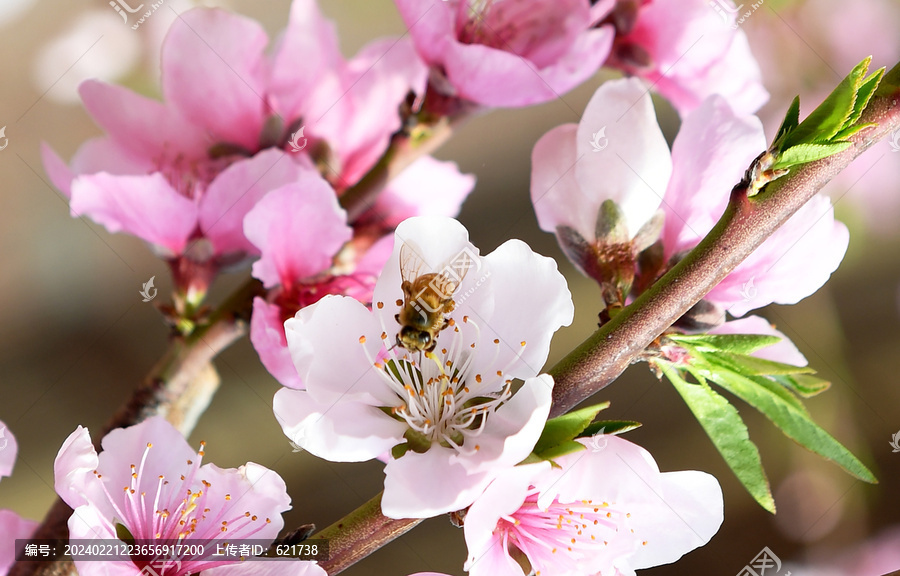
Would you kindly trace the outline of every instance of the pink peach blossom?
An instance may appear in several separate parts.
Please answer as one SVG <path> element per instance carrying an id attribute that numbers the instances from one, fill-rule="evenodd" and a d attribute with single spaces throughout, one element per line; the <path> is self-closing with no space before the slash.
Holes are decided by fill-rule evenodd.
<path id="1" fill-rule="evenodd" d="M 577 574 L 634 576 L 636 570 L 674 562 L 688 552 L 707 543 L 717 531 L 723 520 L 723 496 L 718 482 L 705 472 L 689 471 L 661 473 L 650 454 L 638 446 L 615 436 L 607 436 L 604 448 L 590 448 L 588 439 L 579 440 L 587 449 L 555 459 L 558 469 L 548 462 L 514 467 L 500 475 L 472 505 L 465 518 L 465 535 L 469 555 L 465 567 L 471 576 L 525 576 L 527 572 L 512 556 L 523 557 L 533 572 L 546 576 L 565 576 Z"/>
<path id="2" fill-rule="evenodd" d="M 473 0 L 395 0 L 421 57 L 432 67 L 436 87 L 450 95 L 491 107 L 515 107 L 535 104 L 558 98 L 594 74 L 606 59 L 613 39 L 612 26 L 594 26 L 612 9 L 613 1 L 605 0 L 593 6 L 586 0 L 564 0 L 560 2 L 517 2 L 510 0 L 490 0 L 486 2 Z"/>
<path id="3" fill-rule="evenodd" d="M 284 525 L 281 514 L 291 507 L 283 480 L 276 473 L 251 462 L 237 469 L 223 469 L 211 464 L 202 465 L 204 442 L 198 452 L 193 451 L 177 430 L 162 417 L 156 416 L 128 428 L 114 430 L 102 439 L 103 451 L 98 455 L 85 428 L 79 426 L 62 445 L 55 462 L 55 487 L 58 494 L 74 511 L 68 522 L 70 538 L 77 539 L 117 539 L 116 523 L 123 525 L 136 540 L 169 540 L 192 539 L 217 541 L 252 538 L 272 541 Z M 187 558 L 165 562 L 161 568 L 169 576 L 182 576 L 229 563 L 215 558 Z M 75 559 L 79 574 L 137 574 L 142 567 L 131 561 L 91 562 Z"/>
<path id="4" fill-rule="evenodd" d="M 328 149 L 329 178 L 344 188 L 356 182 L 381 156 L 401 122 L 398 108 L 410 92 L 424 92 L 426 69 L 407 40 L 381 40 L 368 45 L 356 59 L 346 62 L 340 54 L 332 28 L 324 23 L 313 0 L 295 0 L 290 24 L 272 59 L 264 54 L 268 38 L 259 23 L 218 9 L 197 9 L 186 12 L 172 26 L 162 47 L 162 103 L 117 87 L 89 80 L 79 89 L 87 110 L 108 136 L 84 143 L 68 167 L 47 145 L 43 148 L 44 163 L 51 180 L 70 200 L 73 216 L 87 216 L 114 232 L 128 232 L 152 244 L 166 259 L 183 257 L 214 268 L 257 254 L 242 232 L 243 215 L 268 191 L 296 180 L 313 165 L 308 156 L 315 150 Z M 312 145 L 304 141 L 305 152 L 295 154 L 287 144 L 292 132 L 299 132 L 302 121 Z"/>
<path id="5" fill-rule="evenodd" d="M 644 0 L 628 30 L 618 30 L 616 40 L 608 65 L 645 79 L 648 86 L 667 98 L 683 116 L 694 109 L 713 93 L 723 96 L 732 108 L 742 114 L 753 114 L 768 100 L 768 94 L 762 84 L 760 69 L 750 49 L 746 34 L 735 25 L 735 7 L 732 0 L 718 0 L 714 3 L 703 0 Z"/>

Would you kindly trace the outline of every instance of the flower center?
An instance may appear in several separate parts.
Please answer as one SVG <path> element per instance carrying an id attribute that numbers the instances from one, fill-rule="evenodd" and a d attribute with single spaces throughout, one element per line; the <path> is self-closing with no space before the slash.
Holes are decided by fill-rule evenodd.
<path id="1" fill-rule="evenodd" d="M 545 511 L 538 507 L 538 491 L 534 488 L 522 505 L 513 515 L 501 517 L 493 533 L 501 534 L 504 545 L 517 548 L 529 561 L 536 574 L 540 574 L 542 568 L 554 567 L 555 571 L 577 571 L 581 560 L 595 556 L 598 550 L 608 546 L 619 533 L 628 530 L 627 520 L 631 515 L 606 502 L 598 504 L 589 499 L 564 504 L 555 499 Z"/>
<path id="2" fill-rule="evenodd" d="M 517 361 L 527 343 L 521 342 L 519 351 L 507 367 L 500 369 L 491 368 L 497 361 L 503 343 L 497 338 L 488 344 L 489 352 L 481 346 L 481 331 L 473 320 L 464 315 L 462 323 L 473 328 L 463 332 L 452 317 L 447 329 L 442 332 L 441 340 L 446 346 L 429 353 L 413 352 L 394 346 L 384 348 L 377 359 L 373 359 L 364 346 L 364 351 L 378 374 L 399 400 L 396 406 L 387 406 L 393 416 L 405 422 L 412 434 L 407 436 L 411 449 L 424 452 L 435 442 L 464 454 L 471 454 L 480 449 L 477 439 L 482 433 L 490 416 L 512 396 L 512 378 L 505 374 L 509 367 Z M 493 359 L 488 365 L 491 372 L 475 373 L 472 363 L 477 354 L 492 353 Z M 387 328 L 380 335 L 385 345 L 389 339 Z M 365 337 L 361 336 L 360 343 L 365 344 Z M 383 308 L 383 303 L 378 302 L 378 309 Z"/>
<path id="3" fill-rule="evenodd" d="M 123 525 L 135 540 L 156 540 L 174 542 L 186 540 L 210 540 L 227 536 L 230 540 L 249 538 L 271 521 L 268 517 L 263 520 L 249 511 L 238 512 L 230 494 L 216 497 L 211 495 L 212 483 L 198 476 L 204 474 L 200 467 L 206 442 L 201 442 L 196 460 L 186 460 L 184 472 L 171 480 L 160 474 L 154 479 L 146 477 L 145 468 L 153 443 L 149 441 L 145 448 L 139 465 L 131 464 L 130 483 L 123 487 L 124 500 L 110 494 L 102 475 L 96 470 L 94 472 L 115 512 L 114 523 Z M 154 569 L 166 569 L 165 576 L 179 576 L 234 562 L 208 558 L 168 558 L 160 565 L 160 559 L 151 560 Z M 149 562 L 143 559 L 133 559 L 140 569 Z"/>

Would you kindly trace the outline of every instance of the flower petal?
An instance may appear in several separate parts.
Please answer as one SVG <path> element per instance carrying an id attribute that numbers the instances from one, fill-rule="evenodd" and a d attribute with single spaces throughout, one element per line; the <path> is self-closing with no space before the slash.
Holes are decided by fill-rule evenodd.
<path id="1" fill-rule="evenodd" d="M 600 206 L 604 200 L 610 199 L 616 202 L 624 214 L 629 233 L 633 237 L 654 214 L 662 201 L 672 170 L 672 162 L 668 146 L 657 121 L 650 95 L 638 78 L 607 81 L 595 93 L 587 105 L 578 127 L 576 148 L 579 160 L 575 167 L 575 176 L 581 189 L 591 195 L 597 207 L 589 213 L 595 218 Z M 594 135 L 603 131 L 607 140 Z M 608 142 L 599 152 L 594 142 L 601 146 Z M 591 229 L 588 239 L 595 237 Z"/>
<path id="2" fill-rule="evenodd" d="M 295 443 L 318 457 L 337 462 L 360 462 L 373 459 L 404 441 L 403 436 L 406 426 L 386 415 L 377 408 L 349 399 L 325 403 L 318 402 L 306 391 L 285 389 L 277 391 L 274 400 L 274 410 L 276 418 L 283 428 L 285 435 Z"/>
<path id="3" fill-rule="evenodd" d="M 768 94 L 762 86 L 760 68 L 750 52 L 745 33 L 731 26 L 732 22 L 724 22 L 718 10 L 711 10 L 708 2 L 700 0 L 656 0 L 642 6 L 635 28 L 623 41 L 641 46 L 649 55 L 653 63 L 651 70 L 632 70 L 651 82 L 656 90 L 670 101 L 681 114 L 686 114 L 698 106 L 708 95 L 721 94 L 741 113 L 751 114 L 766 102 Z"/>
<path id="4" fill-rule="evenodd" d="M 278 149 L 267 149 L 251 158 L 234 163 L 216 176 L 200 201 L 199 215 L 201 231 L 211 240 L 218 254 L 235 253 L 258 254 L 257 248 L 244 235 L 244 218 L 253 207 L 270 191 L 288 184 L 313 183 L 319 177 L 308 167 L 294 162 L 291 157 Z"/>
<path id="5" fill-rule="evenodd" d="M 162 175 L 157 173 L 146 176 L 115 176 L 105 173 L 78 176 L 73 182 L 70 206 L 73 217 L 84 215 L 104 226 L 110 233 L 125 232 L 167 249 L 174 254 L 181 252 L 197 225 L 197 210 L 196 205 L 173 189 Z"/>
<path id="6" fill-rule="evenodd" d="M 741 316 L 748 311 L 773 303 L 794 304 L 818 290 L 838 267 L 848 247 L 849 233 L 845 225 L 835 220 L 833 208 L 828 197 L 816 196 L 799 209 L 796 213 L 708 294 L 706 298 L 727 308 L 732 315 Z M 753 282 L 755 293 L 751 298 L 744 287 Z"/>
<path id="7" fill-rule="evenodd" d="M 477 440 L 477 453 L 469 457 L 460 455 L 456 458 L 472 473 L 494 471 L 503 466 L 513 467 L 526 458 L 531 452 L 542 433 L 548 417 L 552 399 L 553 378 L 546 374 L 542 374 L 536 378 L 529 378 L 511 399 L 498 408 L 487 421 L 484 432 Z"/>
<path id="8" fill-rule="evenodd" d="M 425 454 L 409 451 L 399 459 L 391 459 L 385 467 L 385 487 L 382 502 L 382 513 L 389 518 L 426 518 L 462 509 L 471 504 L 484 490 L 493 477 L 487 473 L 471 473 L 451 456 L 456 453 L 451 449 L 434 444 Z"/>
<path id="9" fill-rule="evenodd" d="M 54 487 L 60 498 L 73 508 L 86 504 L 95 495 L 91 488 L 94 478 L 93 472 L 97 469 L 99 462 L 97 453 L 93 446 L 88 430 L 80 425 L 65 441 L 57 454 L 54 464 Z"/>
<path id="10" fill-rule="evenodd" d="M 374 369 L 373 364 L 383 346 L 380 336 L 383 330 L 374 315 L 362 304 L 353 298 L 329 295 L 313 305 L 301 309 L 294 318 L 288 319 L 284 324 L 286 338 L 296 369 L 307 390 L 317 402 L 330 404 L 341 401 L 361 402 L 373 406 L 393 406 L 397 399 Z"/>
<path id="11" fill-rule="evenodd" d="M 567 226 L 577 230 L 586 240 L 593 240 L 595 235 L 595 224 L 600 203 L 588 192 L 594 189 L 582 190 L 575 176 L 575 167 L 577 162 L 594 160 L 591 158 L 579 157 L 577 146 L 578 124 L 564 124 L 553 129 L 542 136 L 535 145 L 532 153 L 531 198 L 539 225 L 545 232 L 556 233 L 558 226 Z"/>
<path id="12" fill-rule="evenodd" d="M 40 523 L 22 518 L 17 514 L 10 510 L 0 510 L 0 574 L 5 576 L 15 561 L 15 543 L 16 539 L 26 539 L 31 537 Z"/>
<path id="13" fill-rule="evenodd" d="M 330 268 L 337 252 L 352 236 L 352 229 L 346 224 L 346 213 L 339 205 L 336 195 L 330 185 L 315 172 L 304 172 L 298 176 L 298 181 L 278 188 L 270 192 L 249 211 L 244 219 L 244 232 L 249 240 L 261 252 L 261 258 L 253 266 L 253 275 L 261 280 L 268 289 L 279 284 L 288 287 L 299 280 L 312 277 Z"/>
<path id="14" fill-rule="evenodd" d="M 289 23 L 273 59 L 270 92 L 275 110 L 290 124 L 305 114 L 310 105 L 310 101 L 322 87 L 324 82 L 336 82 L 335 71 L 344 67 L 334 23 L 323 17 L 315 0 L 294 0 L 291 4 Z"/>
<path id="15" fill-rule="evenodd" d="M 264 81 L 267 71 L 263 55 L 269 39 L 260 24 L 253 20 L 223 10 L 199 8 L 186 12 L 173 23 L 163 44 L 161 59 L 163 92 L 166 101 L 175 105 L 181 113 L 193 123 L 209 131 L 216 140 L 240 145 L 254 152 L 258 146 L 266 106 Z"/>
<path id="16" fill-rule="evenodd" d="M 494 532 L 500 519 L 511 515 L 519 509 L 524 502 L 534 478 L 550 468 L 550 463 L 545 461 L 536 464 L 517 466 L 505 471 L 492 481 L 483 494 L 475 500 L 466 515 L 464 530 L 468 553 L 465 568 L 471 576 L 494 576 L 518 574 L 510 571 L 512 566 L 519 567 L 510 557 L 505 547 L 497 538 Z"/>
<path id="17" fill-rule="evenodd" d="M 387 149 L 391 135 L 401 128 L 400 108 L 409 93 L 424 94 L 428 73 L 427 69 L 407 39 L 386 38 L 368 43 L 343 69 L 339 84 L 325 83 L 317 87 L 314 99 L 306 113 L 313 122 L 309 127 L 311 135 L 325 139 L 340 158 L 340 176 L 345 185 L 354 184 L 370 170 Z"/>
<path id="18" fill-rule="evenodd" d="M 0 421 L 0 478 L 10 476 L 13 470 L 18 450 L 18 445 L 14 436 L 4 422 Z"/>
<path id="19" fill-rule="evenodd" d="M 474 175 L 460 173 L 455 162 L 441 162 L 428 155 L 418 159 L 390 182 L 379 196 L 370 213 L 383 220 L 382 225 L 386 228 L 396 228 L 403 220 L 415 216 L 437 216 L 454 217 L 458 215 L 462 204 L 476 184 Z"/>
<path id="20" fill-rule="evenodd" d="M 295 389 L 303 389 L 303 383 L 294 365 L 288 348 L 279 306 L 267 303 L 264 299 L 258 297 L 254 299 L 250 328 L 250 339 L 252 344 L 265 368 L 284 386 Z"/>
<path id="21" fill-rule="evenodd" d="M 471 270 L 454 299 L 459 307 L 455 315 L 470 314 L 479 325 L 481 334 L 479 345 L 483 349 L 497 347 L 497 355 L 481 353 L 472 360 L 473 373 L 490 374 L 499 369 L 516 378 L 529 378 L 537 375 L 546 361 L 552 336 L 560 327 L 569 325 L 574 317 L 574 305 L 564 277 L 558 272 L 556 260 L 536 254 L 523 242 L 510 239 L 484 258 L 485 266 L 481 271 Z M 493 344 L 493 340 L 500 340 L 499 345 Z M 479 286 L 482 277 L 487 281 Z"/>
<path id="22" fill-rule="evenodd" d="M 169 478 L 178 478 L 183 472 L 186 462 L 197 458 L 197 452 L 191 448 L 179 431 L 162 416 L 153 416 L 136 425 L 112 430 L 101 441 L 102 449 L 96 469 L 103 477 L 103 481 L 117 494 L 122 494 L 122 487 L 130 485 L 132 478 L 130 464 L 139 465 L 146 450 L 147 453 L 143 468 L 143 474 L 138 480 L 140 487 L 149 493 L 156 493 L 159 475 Z M 108 519 L 113 516 L 104 514 Z"/>
<path id="23" fill-rule="evenodd" d="M 721 96 L 713 96 L 704 101 L 700 107 L 686 116 L 680 128 L 672 149 L 673 172 L 665 196 L 665 228 L 662 236 L 667 257 L 696 245 L 712 228 L 724 212 L 728 202 L 730 190 L 760 151 L 766 149 L 766 140 L 760 120 L 754 116 L 738 116 Z"/>
<path id="24" fill-rule="evenodd" d="M 97 124 L 108 134 L 110 139 L 139 158 L 153 158 L 159 161 L 162 157 L 173 158 L 182 155 L 192 158 L 204 157 L 209 144 L 207 138 L 190 120 L 159 101 L 144 97 L 121 86 L 113 85 L 94 80 L 88 80 L 79 85 L 79 91 L 86 109 Z"/>
<path id="25" fill-rule="evenodd" d="M 224 502 L 225 506 L 214 512 L 225 518 L 242 518 L 249 512 L 251 525 L 259 530 L 253 534 L 253 539 L 265 540 L 271 543 L 284 526 L 282 513 L 291 509 L 289 496 L 283 479 L 275 472 L 258 464 L 250 462 L 236 469 L 223 469 L 213 464 L 207 464 L 201 467 L 196 475 L 206 481 L 204 485 L 208 493 L 207 501 Z"/>

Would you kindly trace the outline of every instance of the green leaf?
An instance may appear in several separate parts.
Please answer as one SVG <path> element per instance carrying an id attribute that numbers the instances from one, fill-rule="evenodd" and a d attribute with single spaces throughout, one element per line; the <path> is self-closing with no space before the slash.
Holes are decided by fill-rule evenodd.
<path id="1" fill-rule="evenodd" d="M 856 101 L 854 105 L 854 109 L 845 126 L 849 126 L 858 122 L 874 93 L 880 83 L 885 71 L 884 66 L 874 72 L 867 78 L 863 80 L 857 91 Z"/>
<path id="2" fill-rule="evenodd" d="M 134 537 L 126 526 L 120 523 L 116 523 L 115 527 L 117 539 L 127 544 L 131 544 L 133 545 L 135 541 Z"/>
<path id="3" fill-rule="evenodd" d="M 782 150 L 804 143 L 827 142 L 848 125 L 847 121 L 854 113 L 857 96 L 857 92 L 863 84 L 871 60 L 869 56 L 857 65 L 838 85 L 826 99 L 803 121 L 786 138 Z"/>
<path id="4" fill-rule="evenodd" d="M 634 421 L 607 420 L 603 421 L 597 421 L 588 426 L 578 437 L 584 438 L 593 436 L 598 433 L 616 435 L 625 433 L 641 427 L 641 423 Z"/>
<path id="5" fill-rule="evenodd" d="M 840 140 L 847 140 L 854 135 L 859 132 L 865 129 L 877 126 L 877 123 L 869 123 L 865 124 L 859 124 L 851 125 L 846 128 L 840 132 L 835 136 L 835 141 Z"/>
<path id="6" fill-rule="evenodd" d="M 563 445 L 567 442 L 570 442 L 585 430 L 602 410 L 608 408 L 609 402 L 599 404 L 573 411 L 547 421 L 543 431 L 535 446 L 533 452 L 538 455 L 548 454 L 554 452 L 555 447 Z"/>
<path id="7" fill-rule="evenodd" d="M 581 451 L 586 447 L 582 444 L 571 440 L 567 440 L 541 451 L 535 450 L 534 455 L 540 460 L 545 460 L 549 461 L 556 467 L 558 467 L 554 460 L 565 455 Z"/>
<path id="8" fill-rule="evenodd" d="M 796 406 L 769 387 L 759 385 L 758 379 L 753 380 L 726 370 L 711 372 L 701 370 L 701 374 L 719 385 L 761 412 L 789 437 L 808 449 L 821 456 L 836 463 L 849 473 L 859 479 L 871 483 L 877 483 L 876 478 L 854 455 L 823 429 L 813 422 L 805 410 L 798 410 Z"/>
<path id="9" fill-rule="evenodd" d="M 726 335 L 704 334 L 687 335 L 673 334 L 666 337 L 679 344 L 689 345 L 700 351 L 716 351 L 720 350 L 738 354 L 750 354 L 764 348 L 775 344 L 781 341 L 780 337 L 769 335 L 745 334 L 730 334 Z"/>
<path id="10" fill-rule="evenodd" d="M 677 368 L 673 365 L 663 361 L 654 363 L 661 369 L 682 397 L 729 466 L 754 499 L 767 511 L 775 513 L 775 505 L 757 448 L 749 438 L 748 431 L 737 410 L 723 397 L 710 388 L 702 378 L 698 376 L 699 384 L 689 383 L 681 377 Z"/>
<path id="11" fill-rule="evenodd" d="M 799 144 L 791 147 L 781 153 L 771 170 L 779 170 L 789 168 L 796 165 L 812 162 L 841 152 L 853 144 L 850 142 L 837 142 L 833 143 L 811 144 Z"/>
<path id="12" fill-rule="evenodd" d="M 816 371 L 808 366 L 803 367 L 782 363 L 751 356 L 726 352 L 711 352 L 705 355 L 706 360 L 729 368 L 736 373 L 747 375 L 774 375 L 797 374 L 809 374 Z"/>
<path id="13" fill-rule="evenodd" d="M 773 376 L 772 378 L 802 397 L 806 398 L 810 398 L 819 394 L 830 388 L 831 383 L 828 381 L 813 375 L 799 374 L 794 375 L 785 375 Z"/>
<path id="14" fill-rule="evenodd" d="M 777 145 L 782 138 L 787 134 L 795 129 L 799 124 L 800 101 L 799 96 L 796 96 L 789 107 L 789 108 L 782 123 L 777 132 L 774 142 Z"/>

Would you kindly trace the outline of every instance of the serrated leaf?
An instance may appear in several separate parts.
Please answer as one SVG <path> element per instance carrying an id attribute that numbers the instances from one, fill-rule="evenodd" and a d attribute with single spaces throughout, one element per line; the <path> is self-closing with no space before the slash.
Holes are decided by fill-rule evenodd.
<path id="1" fill-rule="evenodd" d="M 787 388 L 804 398 L 811 398 L 821 393 L 830 388 L 831 383 L 828 381 L 813 375 L 800 374 L 788 375 L 773 376 L 772 378 Z"/>
<path id="2" fill-rule="evenodd" d="M 863 83 L 872 58 L 868 57 L 857 65 L 838 85 L 816 109 L 786 137 L 782 150 L 804 143 L 827 142 L 845 127 L 849 118 L 853 115 L 857 98 L 857 92 Z"/>
<path id="3" fill-rule="evenodd" d="M 835 136 L 835 141 L 840 140 L 847 140 L 854 135 L 859 132 L 865 129 L 877 126 L 877 123 L 869 123 L 865 124 L 856 124 L 850 125 Z"/>
<path id="4" fill-rule="evenodd" d="M 713 334 L 677 335 L 667 335 L 668 339 L 680 344 L 687 344 L 701 351 L 716 351 L 720 350 L 737 354 L 751 354 L 759 350 L 778 343 L 782 340 L 780 337 L 771 335 L 745 334 L 723 334 L 719 335 Z"/>
<path id="5" fill-rule="evenodd" d="M 849 127 L 858 122 L 879 84 L 885 72 L 885 68 L 883 67 L 874 72 L 862 82 L 857 90 L 857 96 L 853 112 L 846 122 L 845 127 Z"/>
<path id="6" fill-rule="evenodd" d="M 546 460 L 551 462 L 555 467 L 558 466 L 554 461 L 556 459 L 565 455 L 585 450 L 585 446 L 570 439 L 559 444 L 552 446 L 545 450 L 541 451 L 535 451 L 534 455 L 541 460 Z"/>
<path id="7" fill-rule="evenodd" d="M 789 437 L 806 448 L 828 460 L 832 460 L 846 471 L 858 479 L 871 483 L 877 483 L 876 477 L 853 454 L 814 422 L 805 410 L 800 411 L 780 394 L 776 393 L 769 387 L 761 386 L 755 381 L 733 372 L 722 371 L 702 374 L 762 413 Z"/>
<path id="8" fill-rule="evenodd" d="M 748 431 L 737 410 L 723 397 L 710 388 L 701 377 L 698 384 L 689 383 L 681 377 L 677 368 L 666 362 L 655 363 L 664 373 L 684 400 L 729 466 L 754 499 L 767 511 L 775 514 L 775 505 L 757 447 L 749 438 Z"/>
<path id="9" fill-rule="evenodd" d="M 581 438 L 591 437 L 599 433 L 610 435 L 616 435 L 625 433 L 641 427 L 641 423 L 635 421 L 613 420 L 595 421 L 585 429 L 578 437 Z"/>
<path id="10" fill-rule="evenodd" d="M 585 430 L 602 410 L 608 408 L 609 402 L 599 404 L 573 411 L 547 421 L 543 431 L 535 446 L 533 452 L 538 455 L 552 452 L 555 447 L 571 441 Z"/>
<path id="11" fill-rule="evenodd" d="M 115 524 L 116 535 L 117 539 L 127 544 L 131 544 L 133 545 L 135 541 L 134 537 L 126 526 L 120 523 Z"/>
<path id="12" fill-rule="evenodd" d="M 779 170 L 789 168 L 796 165 L 816 161 L 841 152 L 851 146 L 852 142 L 835 142 L 833 143 L 826 143 L 814 144 L 802 143 L 791 147 L 781 153 L 771 170 Z"/>
<path id="13" fill-rule="evenodd" d="M 776 146 L 778 145 L 780 140 L 787 134 L 795 129 L 799 124 L 800 98 L 796 96 L 789 107 L 784 119 L 776 134 L 774 141 Z"/>
<path id="14" fill-rule="evenodd" d="M 704 356 L 708 362 L 718 364 L 730 368 L 735 372 L 739 374 L 756 376 L 757 375 L 809 374 L 816 371 L 810 367 L 802 367 L 773 361 L 757 357 L 720 351 L 708 353 Z"/>

